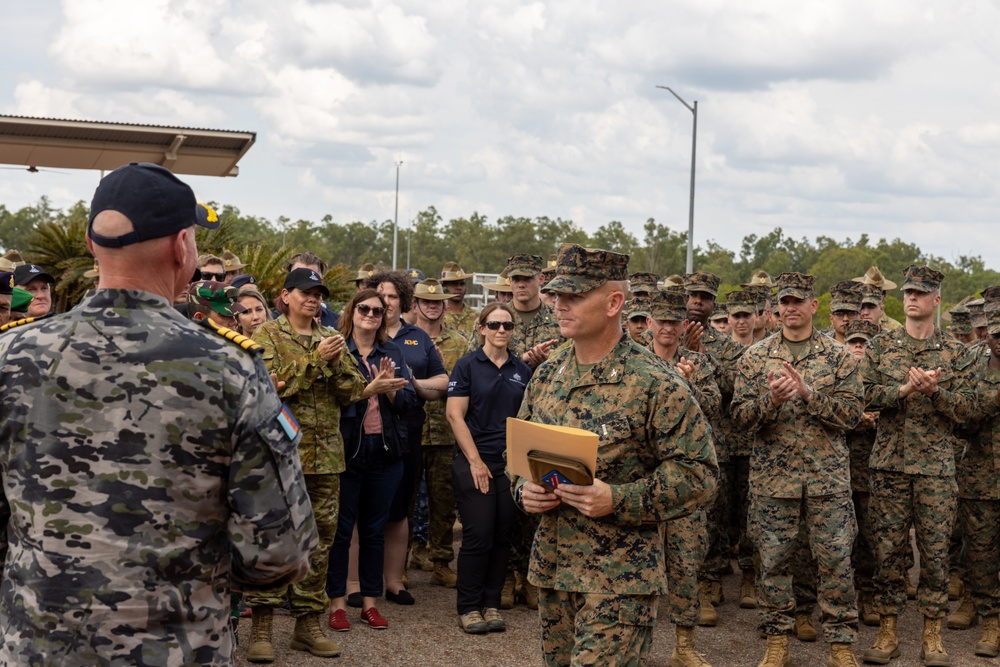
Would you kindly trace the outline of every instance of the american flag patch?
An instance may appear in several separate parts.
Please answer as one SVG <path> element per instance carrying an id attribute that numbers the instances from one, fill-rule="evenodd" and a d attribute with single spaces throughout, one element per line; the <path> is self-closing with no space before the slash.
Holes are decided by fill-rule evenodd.
<path id="1" fill-rule="evenodd" d="M 300 431 L 300 427 L 287 405 L 283 404 L 281 411 L 277 417 L 277 420 L 290 440 L 294 440 L 296 436 Z"/>

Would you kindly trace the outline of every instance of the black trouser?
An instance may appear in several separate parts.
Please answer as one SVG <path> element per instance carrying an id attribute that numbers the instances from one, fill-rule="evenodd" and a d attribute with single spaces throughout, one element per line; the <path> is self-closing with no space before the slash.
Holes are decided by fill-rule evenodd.
<path id="1" fill-rule="evenodd" d="M 514 517 L 516 510 L 510 491 L 509 479 L 504 473 L 505 465 L 502 459 L 484 460 L 492 475 L 488 492 L 483 493 L 475 488 L 468 461 L 457 447 L 452 466 L 455 497 L 462 524 L 462 540 L 458 558 L 457 585 L 457 608 L 459 615 L 488 608 L 499 608 L 501 592 L 505 579 Z"/>

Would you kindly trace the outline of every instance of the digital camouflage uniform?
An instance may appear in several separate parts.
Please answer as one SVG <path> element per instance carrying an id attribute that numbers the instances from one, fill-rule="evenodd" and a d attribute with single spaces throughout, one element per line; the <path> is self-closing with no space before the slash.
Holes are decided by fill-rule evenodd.
<path id="1" fill-rule="evenodd" d="M 801 550 L 799 542 L 802 525 L 818 570 L 817 590 L 823 611 L 824 636 L 827 642 L 854 643 L 857 629 L 857 614 L 850 559 L 856 528 L 850 492 L 849 459 L 844 432 L 855 426 L 862 413 L 862 389 L 855 359 L 839 344 L 814 330 L 805 354 L 796 360 L 780 332 L 749 348 L 740 363 L 732 409 L 734 421 L 741 427 L 756 433 L 749 474 L 751 502 L 748 530 L 759 555 L 760 569 L 757 588 L 762 630 L 770 636 L 792 633 L 796 603 L 792 587 L 792 562 Z M 798 395 L 776 408 L 772 403 L 768 381 L 769 372 L 784 374 L 783 361 L 794 366 L 814 392 L 808 404 Z"/>
<path id="2" fill-rule="evenodd" d="M 421 463 L 417 480 L 426 475 L 427 492 L 429 507 L 428 546 L 430 559 L 436 561 L 451 562 L 454 558 L 453 544 L 456 509 L 452 477 L 452 462 L 455 444 L 455 437 L 445 415 L 446 399 L 427 401 L 424 406 L 427 414 L 423 429 Z M 470 351 L 469 341 L 457 331 L 445 325 L 437 337 L 432 339 L 442 356 L 442 361 L 449 376 L 460 358 Z"/>
<path id="3" fill-rule="evenodd" d="M 870 462 L 871 513 L 877 560 L 875 609 L 879 614 L 898 616 L 904 611 L 906 600 L 904 581 L 906 552 L 910 550 L 909 529 L 911 521 L 916 531 L 921 570 L 917 601 L 920 613 L 929 618 L 941 618 L 947 611 L 947 580 L 949 539 L 955 516 L 957 498 L 953 426 L 967 419 L 974 408 L 976 372 L 973 355 L 963 345 L 936 328 L 928 340 L 912 339 L 903 328 L 881 333 L 869 345 L 862 368 L 868 410 L 881 412 Z M 938 393 L 931 399 L 916 391 L 901 401 L 898 388 L 906 383 L 910 367 L 942 370 Z"/>
<path id="4" fill-rule="evenodd" d="M 572 344 L 558 351 L 536 370 L 529 384 L 518 417 L 534 422 L 584 428 L 600 435 L 596 477 L 612 486 L 614 514 L 592 520 L 566 504 L 542 515 L 532 551 L 529 580 L 539 588 L 539 604 L 544 655 L 547 665 L 596 665 L 643 664 L 651 644 L 658 594 L 667 589 L 663 522 L 688 515 L 704 506 L 716 486 L 717 466 L 708 423 L 686 384 L 625 334 L 610 354 L 587 370 L 580 371 Z M 523 482 L 515 479 L 515 490 Z"/>
<path id="5" fill-rule="evenodd" d="M 296 584 L 248 593 L 244 598 L 250 607 L 277 607 L 288 597 L 292 615 L 296 617 L 326 612 L 329 603 L 325 588 L 330 550 L 338 524 L 339 502 L 339 474 L 345 470 L 344 445 L 339 426 L 341 407 L 360 400 L 367 383 L 346 348 L 335 363 L 324 361 L 316 349 L 322 339 L 337 334 L 335 330 L 314 324 L 311 336 L 304 336 L 295 331 L 285 315 L 264 323 L 254 331 L 253 340 L 263 348 L 262 358 L 269 371 L 286 384 L 278 394 L 298 420 L 303 435 L 298 450 L 320 537 L 320 544 L 312 558 L 308 575 Z"/>
<path id="6" fill-rule="evenodd" d="M 0 339 L 0 466 L 3 484 L 0 499 L 0 557 L 5 564 L 0 592 L 0 663 L 7 665 L 233 665 L 234 645 L 230 624 L 230 585 L 247 590 L 277 583 L 286 584 L 303 576 L 318 539 L 296 453 L 297 436 L 289 437 L 278 422 L 281 404 L 257 355 L 186 319 L 164 297 L 140 291 L 107 289 L 88 292 L 78 306 L 67 313 L 9 330 Z"/>

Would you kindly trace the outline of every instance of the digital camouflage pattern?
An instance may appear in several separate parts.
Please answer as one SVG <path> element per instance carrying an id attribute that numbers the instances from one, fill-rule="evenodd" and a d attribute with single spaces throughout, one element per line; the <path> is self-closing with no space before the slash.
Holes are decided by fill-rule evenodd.
<path id="1" fill-rule="evenodd" d="M 529 580 L 537 586 L 559 590 L 626 595 L 651 595 L 666 590 L 662 522 L 688 514 L 705 505 L 714 490 L 718 471 L 708 423 L 688 388 L 649 353 L 624 336 L 603 360 L 581 371 L 572 344 L 560 350 L 538 368 L 528 386 L 518 417 L 533 422 L 585 428 L 601 436 L 595 477 L 612 485 L 613 515 L 592 520 L 565 504 L 542 515 L 532 552 Z M 514 478 L 516 489 L 522 482 Z"/>
<path id="2" fill-rule="evenodd" d="M 367 384 L 351 355 L 343 352 L 335 363 L 330 363 L 320 357 L 316 349 L 322 339 L 337 334 L 336 330 L 314 324 L 311 337 L 303 336 L 295 331 L 286 316 L 282 315 L 278 319 L 265 322 L 254 331 L 253 340 L 263 348 L 262 357 L 270 373 L 276 374 L 279 382 L 286 382 L 279 394 L 292 411 L 301 426 L 303 436 L 299 446 L 299 454 L 304 474 L 327 474 L 344 472 L 345 467 L 344 442 L 339 428 L 341 408 L 359 400 Z"/>
<path id="3" fill-rule="evenodd" d="M 559 341 L 558 345 L 566 340 L 560 333 L 553 309 L 543 302 L 539 307 L 535 315 L 527 324 L 523 324 L 522 319 L 515 313 L 514 321 L 515 325 L 507 348 L 517 356 L 521 357 L 531 348 L 548 340 L 555 339 Z"/>
<path id="4" fill-rule="evenodd" d="M 751 457 L 750 488 L 752 494 L 777 498 L 817 497 L 850 492 L 849 461 L 845 432 L 857 424 L 863 409 L 862 387 L 856 361 L 844 347 L 814 330 L 811 336 L 809 353 L 796 361 L 781 334 L 774 334 L 748 349 L 740 362 L 732 408 L 733 419 L 738 426 L 756 435 Z M 798 396 L 776 408 L 771 401 L 768 380 L 768 373 L 785 373 L 781 362 L 788 362 L 798 371 L 814 392 L 808 404 Z"/>
<path id="5" fill-rule="evenodd" d="M 13 665 L 231 665 L 235 657 L 230 622 L 230 585 L 247 590 L 301 578 L 318 539 L 296 452 L 297 437 L 289 439 L 277 420 L 282 407 L 260 358 L 179 314 L 165 298 L 136 290 L 89 291 L 78 306 L 67 313 L 12 330 L 0 337 L 0 469 L 3 479 L 0 513 L 2 523 L 4 571 L 0 589 L 1 663 Z"/>
<path id="6" fill-rule="evenodd" d="M 561 293 L 582 294 L 593 290 L 610 281 L 627 281 L 629 255 L 598 249 L 588 249 L 575 244 L 563 243 L 557 254 L 557 264 L 555 274 L 542 289 L 546 291 Z"/>
<path id="7" fill-rule="evenodd" d="M 904 579 L 906 553 L 909 549 L 909 526 L 914 525 L 921 557 L 921 576 L 917 594 L 918 609 L 926 617 L 939 618 L 947 613 L 948 548 L 957 506 L 954 424 L 966 421 L 974 412 L 979 371 L 973 354 L 963 345 L 937 328 L 927 340 L 912 339 L 903 328 L 880 333 L 868 346 L 862 372 L 868 410 L 880 412 L 870 463 L 871 518 L 877 559 L 875 609 L 879 614 L 900 614 L 906 603 Z M 898 388 L 906 383 L 910 367 L 942 370 L 937 392 L 932 398 L 916 392 L 900 401 Z"/>

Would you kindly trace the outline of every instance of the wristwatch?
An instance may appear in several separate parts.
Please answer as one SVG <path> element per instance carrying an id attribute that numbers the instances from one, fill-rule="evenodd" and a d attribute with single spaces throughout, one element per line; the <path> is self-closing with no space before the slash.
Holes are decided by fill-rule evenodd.
<path id="1" fill-rule="evenodd" d="M 515 505 L 523 510 L 523 503 L 522 499 L 523 491 L 523 484 L 516 486 L 516 487 L 513 493 L 513 498 Z"/>

